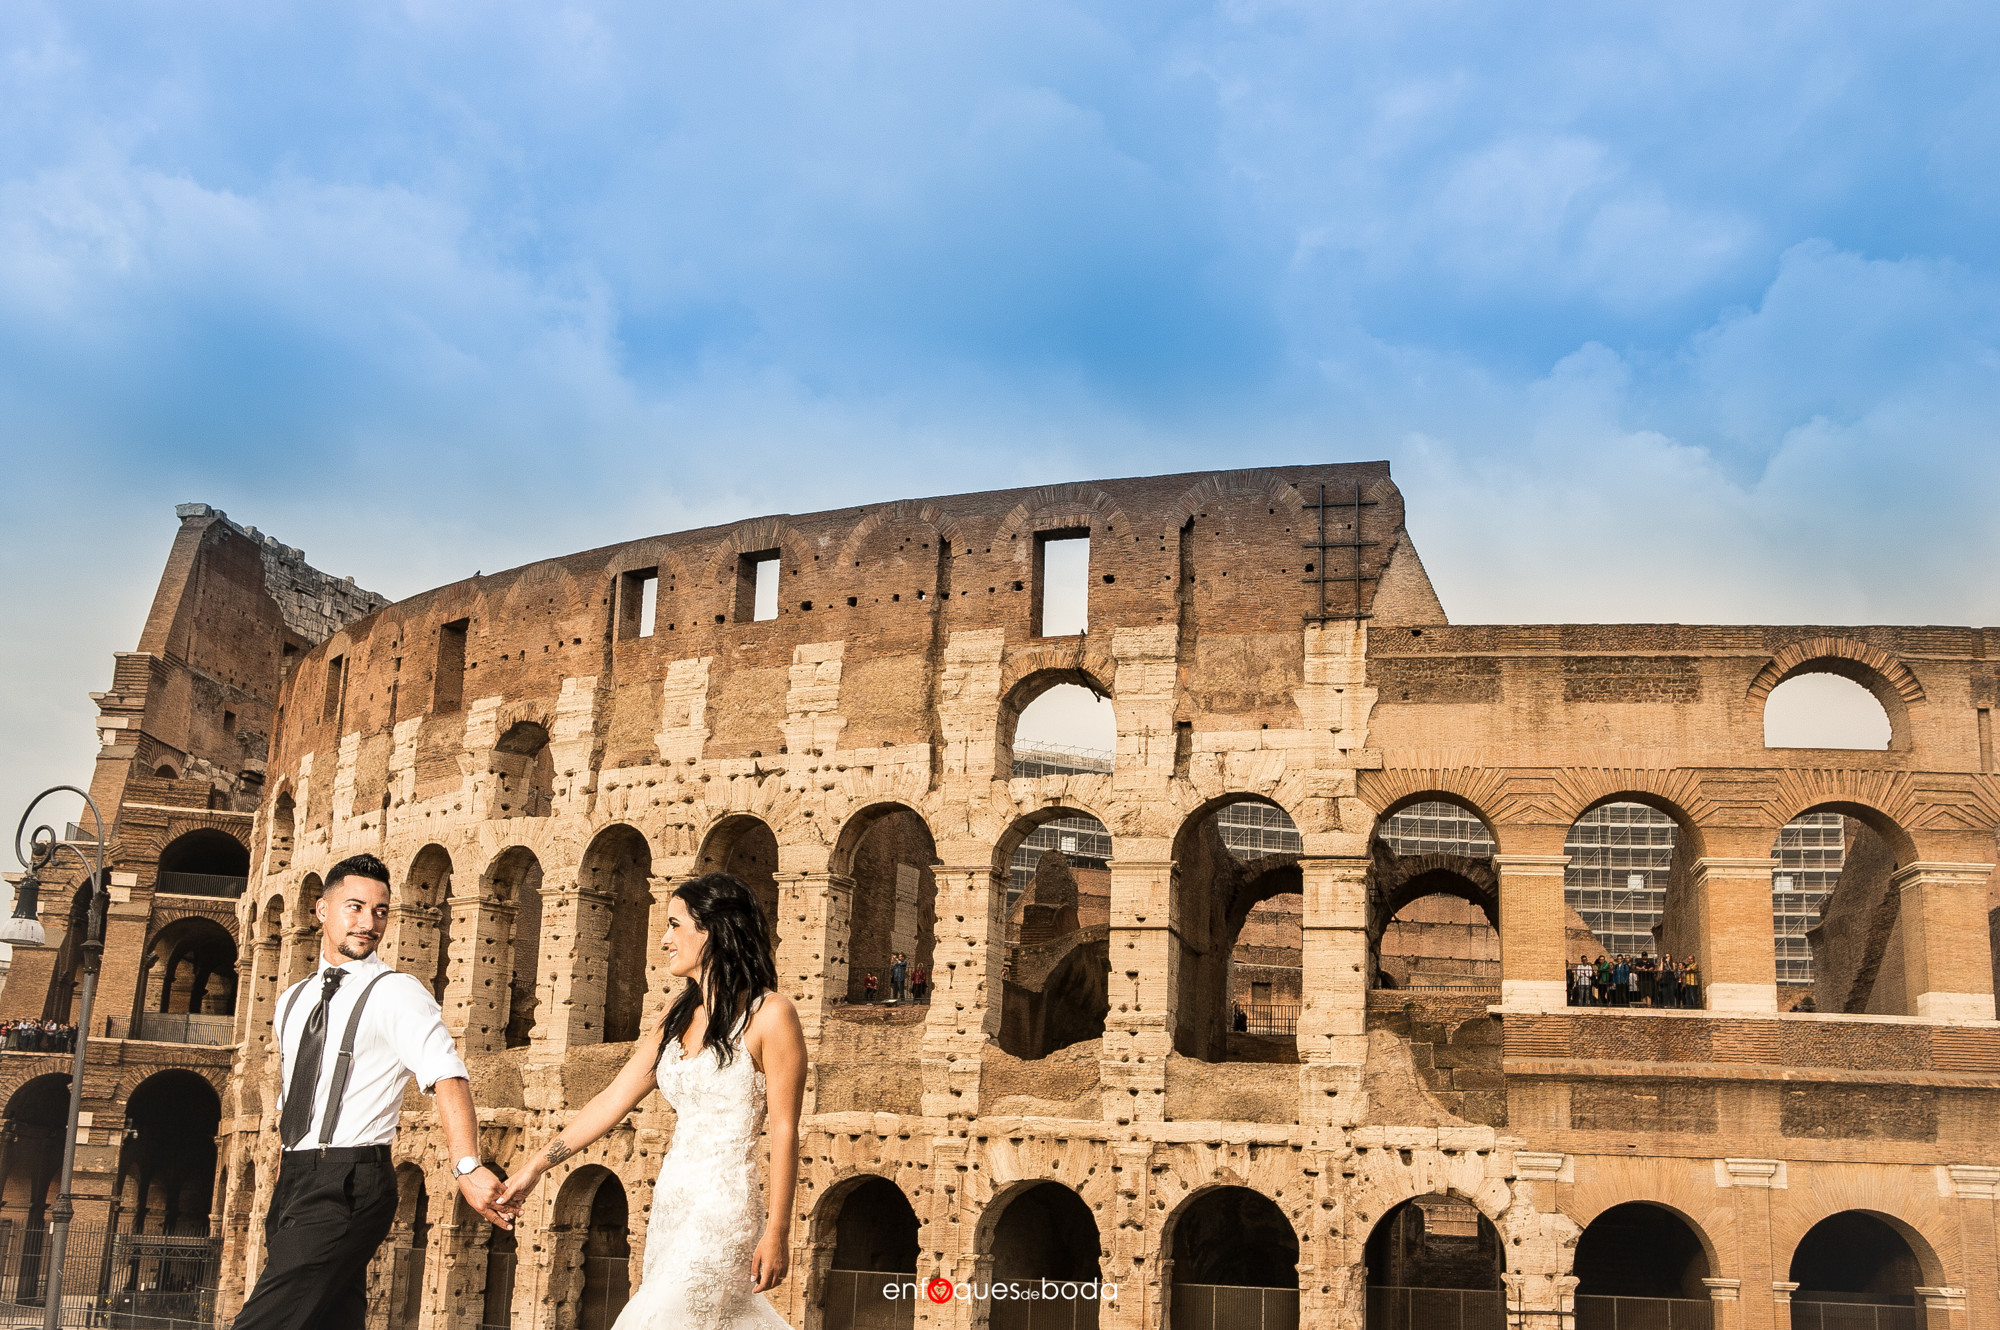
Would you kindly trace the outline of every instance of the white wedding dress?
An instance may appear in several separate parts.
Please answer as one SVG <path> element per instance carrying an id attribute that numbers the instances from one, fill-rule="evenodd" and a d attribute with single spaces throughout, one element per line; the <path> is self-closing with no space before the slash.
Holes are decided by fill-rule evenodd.
<path id="1" fill-rule="evenodd" d="M 685 1057 L 679 1040 L 668 1040 L 656 1070 L 658 1089 L 678 1114 L 670 1149 L 662 1162 L 654 1191 L 640 1285 L 614 1323 L 614 1330 L 789 1330 L 788 1324 L 762 1295 L 753 1291 L 751 1261 L 768 1216 L 759 1188 L 756 1156 L 766 1112 L 766 1082 L 740 1039 L 749 1014 L 738 1023 L 734 1057 L 725 1066 L 707 1049 Z"/>

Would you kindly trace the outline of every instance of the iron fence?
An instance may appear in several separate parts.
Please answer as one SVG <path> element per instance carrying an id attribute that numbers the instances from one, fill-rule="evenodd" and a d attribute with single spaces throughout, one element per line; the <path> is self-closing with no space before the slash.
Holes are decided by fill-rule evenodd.
<path id="1" fill-rule="evenodd" d="M 1813 1300 L 1800 1300 L 1795 1295 L 1790 1304 L 1792 1330 L 1917 1330 L 1921 1323 L 1918 1308 L 1912 1305 Z"/>
<path id="2" fill-rule="evenodd" d="M 1171 1324 L 1175 1330 L 1298 1330 L 1300 1323 L 1300 1297 L 1298 1289 L 1203 1285 L 1176 1281 L 1172 1285 Z"/>
<path id="3" fill-rule="evenodd" d="M 1367 1292 L 1367 1330 L 1506 1330 L 1505 1296 L 1498 1290 L 1485 1290 L 1369 1285 Z"/>
<path id="4" fill-rule="evenodd" d="M 149 1012 L 140 1014 L 137 1018 L 111 1017 L 106 1020 L 105 1037 L 217 1047 L 232 1045 L 235 1041 L 235 1017 L 227 1015 Z"/>
<path id="5" fill-rule="evenodd" d="M 1298 1005 L 1254 1004 L 1241 1010 L 1243 1018 L 1239 1032 L 1258 1035 L 1281 1037 L 1296 1037 L 1300 1009 Z"/>
<path id="6" fill-rule="evenodd" d="M 917 1275 L 910 1273 L 830 1269 L 827 1273 L 821 1305 L 823 1330 L 906 1330 L 913 1325 L 917 1301 L 922 1296 Z M 893 1297 L 884 1291 L 892 1286 L 896 1291 Z"/>
<path id="7" fill-rule="evenodd" d="M 1575 1297 L 1575 1330 L 1714 1330 L 1713 1303 L 1706 1299 L 1680 1299 L 1590 1295 Z"/>
<path id="8" fill-rule="evenodd" d="M 134 1233 L 72 1227 L 68 1235 L 63 1265 L 61 1325 L 79 1330 L 205 1330 L 213 1325 L 222 1240 L 203 1233 Z M 0 1223 L 0 1325 L 40 1325 L 45 1319 L 50 1233 Z"/>
<path id="9" fill-rule="evenodd" d="M 240 897 L 247 885 L 247 877 L 241 876 L 178 872 L 162 872 L 157 875 L 155 890 L 162 893 L 224 898 Z"/>

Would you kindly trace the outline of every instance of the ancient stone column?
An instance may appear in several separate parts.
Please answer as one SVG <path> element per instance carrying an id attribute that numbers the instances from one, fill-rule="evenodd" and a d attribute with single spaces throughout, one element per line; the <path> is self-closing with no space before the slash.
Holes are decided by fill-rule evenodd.
<path id="1" fill-rule="evenodd" d="M 1771 1287 L 1775 1295 L 1769 1301 L 1756 1297 L 1738 1300 L 1739 1319 L 1735 1320 L 1731 1330 L 1789 1330 L 1789 1292 L 1798 1286 L 1785 1287 L 1783 1303 L 1775 1296 L 1781 1290 L 1773 1280 L 1774 1270 L 1771 1247 L 1771 1189 L 1784 1185 L 1784 1163 L 1768 1159 L 1732 1158 L 1721 1160 L 1721 1176 L 1732 1191 L 1736 1220 L 1736 1249 L 1739 1265 L 1735 1273 L 1743 1288 L 1754 1290 Z"/>
<path id="2" fill-rule="evenodd" d="M 1501 1003 L 1509 1009 L 1560 1010 L 1567 1006 L 1566 967 L 1575 960 L 1565 955 L 1566 917 L 1564 874 L 1569 859 L 1563 854 L 1495 854 L 1493 861 L 1500 881 Z"/>
<path id="3" fill-rule="evenodd" d="M 1367 904 L 1369 859 L 1359 856 L 1303 856 L 1300 861 L 1303 901 L 1302 912 L 1301 1007 L 1296 1034 L 1300 1061 L 1309 1066 L 1358 1066 L 1365 1062 L 1367 994 L 1370 981 Z"/>
<path id="4" fill-rule="evenodd" d="M 543 940 L 538 972 L 538 995 L 547 994 L 547 1006 L 537 1010 L 536 1040 L 544 1049 L 555 1052 L 603 1041 L 610 918 L 614 902 L 609 894 L 583 889 L 573 884 L 551 888 L 545 883 L 543 895 Z"/>
<path id="5" fill-rule="evenodd" d="M 1703 1278 L 1701 1282 L 1707 1289 L 1711 1304 L 1712 1330 L 1737 1330 L 1737 1313 L 1741 1281 L 1736 1279 L 1714 1278 Z"/>
<path id="6" fill-rule="evenodd" d="M 456 955 L 450 958 L 449 978 L 444 1006 L 447 1025 L 465 1053 L 498 1052 L 504 1050 L 512 972 L 515 907 L 480 895 L 451 897 L 446 906 L 452 913 L 451 937 Z"/>
<path id="7" fill-rule="evenodd" d="M 1103 1114 L 1108 1122 L 1161 1122 L 1165 1115 L 1167 1058 L 1173 1047 L 1175 1027 L 1174 1005 L 1180 977 L 1176 867 L 1172 860 L 1121 856 L 1110 863 L 1109 1009 L 1102 1052 Z"/>
<path id="8" fill-rule="evenodd" d="M 1760 857 L 1705 857 L 1696 861 L 1690 874 L 1688 899 L 1680 907 L 1694 910 L 1703 1007 L 1712 1011 L 1775 1013 L 1777 1002 L 1772 905 L 1773 860 L 1766 854 Z"/>
<path id="9" fill-rule="evenodd" d="M 846 1000 L 849 978 L 847 956 L 853 892 L 852 879 L 832 872 L 778 873 L 774 875 L 779 887 L 779 916 L 786 921 L 781 937 L 778 958 L 779 984 L 795 1004 L 807 1041 L 817 1043 L 829 1009 Z"/>
<path id="10" fill-rule="evenodd" d="M 1965 1292 L 1967 1325 L 1977 1330 L 1992 1330 L 2000 1325 L 2000 1204 L 2000 1166 L 1956 1164 L 1945 1167 L 1955 1199 L 1953 1205 L 1960 1231 L 1960 1282 Z"/>
<path id="11" fill-rule="evenodd" d="M 935 865 L 936 900 L 931 993 L 923 1038 L 924 1114 L 928 1117 L 972 1116 L 978 1112 L 979 1053 L 986 1039 L 999 1035 L 1003 996 L 1002 968 L 1005 951 L 1004 880 L 994 872 L 990 855 L 973 862 Z"/>
<path id="12" fill-rule="evenodd" d="M 1987 924 L 1986 885 L 1993 870 L 1991 864 L 1916 862 L 1897 872 L 1891 882 L 1898 892 L 1905 993 L 1909 995 L 1909 1014 L 1933 1021 L 1994 1020 L 1995 1012 L 1992 960 Z"/>

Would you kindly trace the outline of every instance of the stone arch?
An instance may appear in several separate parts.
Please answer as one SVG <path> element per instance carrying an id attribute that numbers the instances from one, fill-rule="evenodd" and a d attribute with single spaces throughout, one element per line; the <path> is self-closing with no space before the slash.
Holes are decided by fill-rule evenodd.
<path id="1" fill-rule="evenodd" d="M 722 872 L 732 875 L 747 885 L 767 918 L 774 954 L 780 937 L 780 895 L 776 877 L 779 866 L 779 848 L 775 832 L 769 823 L 752 813 L 729 812 L 717 819 L 704 834 L 697 856 L 697 873 Z"/>
<path id="2" fill-rule="evenodd" d="M 141 963 L 141 980 L 136 997 L 142 1013 L 231 1016 L 236 1011 L 238 948 L 230 929 L 205 915 L 185 914 L 157 927 L 148 939 Z"/>
<path id="3" fill-rule="evenodd" d="M 1184 1196 L 1165 1221 L 1161 1247 L 1169 1258 L 1168 1295 L 1163 1324 L 1174 1330 L 1225 1330 L 1238 1325 L 1282 1326 L 1298 1324 L 1300 1285 L 1297 1267 L 1301 1253 L 1300 1237 L 1277 1203 L 1261 1192 L 1242 1185 L 1216 1184 L 1200 1187 Z"/>
<path id="4" fill-rule="evenodd" d="M 1008 540 L 1018 543 L 1018 537 L 1024 533 L 1072 528 L 1101 528 L 1108 534 L 1129 533 L 1130 523 L 1114 499 L 1093 484 L 1071 483 L 1041 487 L 1031 491 L 1000 520 L 993 537 L 995 549 Z"/>
<path id="5" fill-rule="evenodd" d="M 914 1324 L 921 1222 L 903 1190 L 891 1178 L 872 1172 L 857 1172 L 826 1188 L 811 1211 L 807 1232 L 808 1326 L 813 1330 L 867 1330 Z M 894 1300 L 883 1298 L 881 1287 L 891 1282 L 908 1284 L 902 1296 Z"/>
<path id="6" fill-rule="evenodd" d="M 1877 805 L 1850 799 L 1828 799 L 1806 805 L 1784 824 L 1789 827 L 1808 814 L 1831 813 L 1842 815 L 1843 859 L 1840 875 L 1818 911 L 1817 921 L 1805 934 L 1812 958 L 1815 1010 L 1856 1014 L 1916 1015 L 1917 994 L 1908 987 L 1901 886 L 1895 874 L 1921 857 L 1917 845 L 1904 825 Z"/>
<path id="7" fill-rule="evenodd" d="M 836 556 L 836 566 L 844 569 L 851 567 L 869 538 L 883 526 L 910 522 L 917 522 L 929 527 L 947 550 L 962 536 L 961 526 L 935 503 L 922 503 L 912 500 L 901 500 L 869 509 L 844 538 Z"/>
<path id="8" fill-rule="evenodd" d="M 1652 965 L 1667 957 L 1683 958 L 1702 954 L 1698 912 L 1691 898 L 1695 866 L 1706 854 L 1702 829 L 1686 805 L 1652 788 L 1598 790 L 1574 812 L 1565 835 L 1565 903 L 1590 931 L 1601 951 L 1615 963 L 1618 957 L 1649 958 Z M 1638 1001 L 1658 1003 L 1655 974 L 1635 961 L 1639 982 Z M 1634 994 L 1629 982 L 1614 998 L 1615 1005 L 1631 1005 Z M 1688 1001 L 1706 1001 L 1703 984 Z M 1576 954 L 1566 945 L 1564 959 L 1573 963 Z"/>
<path id="9" fill-rule="evenodd" d="M 1678 1208 L 1648 1199 L 1630 1199 L 1606 1206 L 1584 1223 L 1573 1253 L 1572 1272 L 1579 1281 L 1576 1287 L 1578 1324 L 1587 1330 L 1612 1323 L 1609 1304 L 1588 1304 L 1589 1298 L 1665 1299 L 1707 1302 L 1709 1296 L 1703 1281 L 1719 1269 L 1713 1241 L 1698 1222 Z"/>
<path id="10" fill-rule="evenodd" d="M 1204 801 L 1185 817 L 1174 838 L 1171 889 L 1177 897 L 1179 976 L 1170 1011 L 1176 1052 L 1213 1063 L 1231 1058 L 1233 1033 L 1248 1034 L 1247 1008 L 1256 1005 L 1253 988 L 1238 992 L 1236 952 L 1252 910 L 1268 901 L 1280 901 L 1269 922 L 1271 937 L 1257 939 L 1244 961 L 1293 977 L 1283 986 L 1294 1000 L 1286 1005 L 1291 1013 L 1289 1031 L 1275 1030 L 1255 1037 L 1290 1040 L 1290 1056 L 1296 1058 L 1296 1007 L 1303 945 L 1301 879 L 1296 823 L 1277 802 L 1263 795 L 1233 792 Z M 1276 809 L 1291 837 L 1275 850 L 1259 837 L 1239 840 L 1232 830 L 1241 819 L 1229 815 L 1240 804 Z M 1241 1055 L 1284 1060 L 1285 1050 L 1245 1047 Z"/>
<path id="11" fill-rule="evenodd" d="M 1497 847 L 1500 838 L 1489 805 L 1470 795 L 1451 788 L 1421 784 L 1413 788 L 1393 792 L 1386 790 L 1373 791 L 1383 799 L 1376 806 L 1376 820 L 1371 832 L 1371 841 L 1383 839 L 1388 823 L 1398 815 L 1424 805 L 1443 804 L 1454 806 L 1471 815 L 1483 828 L 1487 843 Z"/>
<path id="12" fill-rule="evenodd" d="M 215 1139 L 221 1116 L 221 1099 L 210 1080 L 191 1070 L 176 1068 L 156 1072 L 135 1085 L 123 1103 L 126 1129 L 117 1164 L 117 1194 L 135 1232 L 207 1233 L 212 1209 L 217 1161 Z"/>
<path id="13" fill-rule="evenodd" d="M 811 543 L 787 523 L 776 517 L 767 517 L 740 524 L 733 528 L 715 548 L 707 563 L 706 576 L 709 586 L 718 587 L 732 586 L 738 574 L 736 559 L 743 554 L 773 549 L 779 550 L 785 573 L 794 576 L 810 573 L 816 566 Z M 783 601 L 781 596 L 779 612 L 783 613 Z"/>
<path id="14" fill-rule="evenodd" d="M 1371 987 L 1397 988 L 1428 983 L 1448 985 L 1497 982 L 1499 955 L 1498 931 L 1501 906 L 1498 876 L 1490 858 L 1439 851 L 1399 855 L 1385 838 L 1372 842 L 1367 921 Z"/>
<path id="15" fill-rule="evenodd" d="M 625 822 L 600 828 L 583 856 L 578 878 L 579 894 L 577 1004 L 583 1031 L 572 1031 L 572 1042 L 628 1042 L 637 1038 L 643 1020 L 648 981 L 646 961 L 651 933 L 651 845 L 640 831 Z M 603 995 L 592 1002 L 592 993 Z"/>
<path id="16" fill-rule="evenodd" d="M 250 850 L 237 834 L 217 827 L 201 827 L 179 834 L 162 848 L 157 860 L 155 890 L 174 894 L 235 897 L 242 892 L 250 867 Z"/>
<path id="17" fill-rule="evenodd" d="M 26 1077 L 11 1089 L 0 1117 L 7 1129 L 4 1153 L 0 1155 L 0 1214 L 31 1230 L 42 1227 L 57 1177 L 68 1110 L 70 1075 L 57 1072 Z M 39 1275 L 23 1270 L 24 1286 L 32 1292 Z"/>
<path id="18" fill-rule="evenodd" d="M 1387 1208 L 1371 1227 L 1363 1252 L 1367 1281 L 1367 1326 L 1372 1330 L 1438 1323 L 1446 1316 L 1462 1314 L 1465 1328 L 1504 1325 L 1506 1249 L 1492 1217 L 1471 1198 L 1450 1190 L 1409 1197 Z"/>
<path id="19" fill-rule="evenodd" d="M 1915 747 L 1910 708 L 1923 705 L 1926 699 L 1920 683 L 1901 660 L 1863 642 L 1841 637 L 1824 637 L 1792 644 L 1780 650 L 1757 673 L 1746 692 L 1746 705 L 1761 728 L 1773 692 L 1781 685 L 1807 674 L 1827 674 L 1844 678 L 1866 689 L 1880 706 L 1889 725 L 1888 751 L 1907 752 Z"/>
<path id="20" fill-rule="evenodd" d="M 1011 778 L 1014 770 L 1016 737 L 1023 714 L 1039 699 L 1055 688 L 1066 685 L 1080 687 L 1113 706 L 1115 726 L 1115 701 L 1109 681 L 1115 676 L 1115 662 L 1105 654 L 1086 651 L 1087 636 L 1073 650 L 1038 648 L 1012 656 L 1006 665 L 995 735 L 995 778 L 1003 780 Z"/>
<path id="21" fill-rule="evenodd" d="M 390 1230 L 371 1263 L 367 1275 L 370 1311 L 368 1321 L 369 1330 L 416 1330 L 422 1317 L 432 1225 L 430 1183 L 420 1162 L 405 1160 L 394 1167 L 398 1201 Z"/>
<path id="22" fill-rule="evenodd" d="M 505 1048 L 527 1047 L 536 1029 L 544 988 L 540 952 L 542 911 L 542 868 L 536 854 L 525 846 L 510 846 L 497 854 L 481 878 L 482 911 L 490 908 L 511 912 L 511 941 L 498 952 L 506 972 L 491 977 L 504 985 L 507 993 L 503 1040 Z"/>
<path id="23" fill-rule="evenodd" d="M 1061 1284 L 1099 1279 L 1105 1244 L 1094 1211 L 1076 1190 L 1060 1180 L 1036 1178 L 1018 1180 L 996 1191 L 982 1208 L 975 1229 L 975 1250 L 995 1281 L 1039 1281 L 1046 1278 Z M 1056 1299 L 1069 1304 L 1072 1312 L 1078 1303 L 1094 1307 L 1095 1299 Z"/>
<path id="24" fill-rule="evenodd" d="M 1177 530 L 1212 504 L 1234 501 L 1260 503 L 1270 508 L 1284 508 L 1303 514 L 1303 498 L 1294 486 L 1276 473 L 1262 469 L 1247 469 L 1210 475 L 1183 490 L 1169 510 L 1170 530 Z"/>
<path id="25" fill-rule="evenodd" d="M 555 775 L 549 730 L 542 719 L 521 719 L 513 721 L 501 734 L 490 757 L 491 771 L 498 778 L 499 786 L 493 797 L 500 817 L 547 817 L 552 810 L 555 785 Z"/>
<path id="26" fill-rule="evenodd" d="M 851 883 L 846 946 L 849 1003 L 866 1001 L 866 975 L 877 974 L 879 998 L 893 998 L 892 967 L 897 954 L 904 958 L 905 985 L 909 974 L 920 967 L 928 974 L 934 959 L 936 900 L 935 866 L 939 862 L 934 839 L 923 816 L 905 804 L 888 802 L 868 805 L 851 816 L 840 830 L 830 862 L 831 871 Z"/>
<path id="27" fill-rule="evenodd" d="M 630 1294 L 629 1206 L 623 1181 L 610 1169 L 592 1163 L 575 1169 L 563 1182 L 552 1206 L 548 1240 L 554 1248 L 548 1303 L 554 1325 L 564 1330 L 608 1330 Z"/>
<path id="28" fill-rule="evenodd" d="M 419 978 L 442 1005 L 448 984 L 452 945 L 453 862 L 448 851 L 434 841 L 419 848 L 401 875 L 401 890 L 391 890 L 392 945 L 385 956 L 396 968 Z"/>
<path id="29" fill-rule="evenodd" d="M 280 786 L 274 797 L 266 826 L 267 846 L 264 872 L 271 873 L 282 871 L 289 866 L 295 847 L 296 803 L 290 781 L 286 780 Z"/>
<path id="30" fill-rule="evenodd" d="M 1831 1211 L 1805 1223 L 1789 1257 L 1787 1279 L 1799 1285 L 1792 1295 L 1794 1302 L 1856 1302 L 1916 1307 L 1921 1320 L 1922 1297 L 1916 1289 L 1955 1284 L 1934 1246 L 1919 1229 L 1902 1218 L 1884 1211 L 1858 1207 Z"/>

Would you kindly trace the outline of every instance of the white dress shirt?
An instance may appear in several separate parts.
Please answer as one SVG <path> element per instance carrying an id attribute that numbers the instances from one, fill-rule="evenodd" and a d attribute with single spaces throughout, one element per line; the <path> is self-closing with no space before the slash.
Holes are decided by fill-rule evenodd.
<path id="1" fill-rule="evenodd" d="M 469 1075 L 442 1020 L 441 1009 L 425 985 L 413 975 L 395 972 L 375 953 L 339 966 L 346 974 L 330 1003 L 310 1128 L 296 1149 L 316 1148 L 342 1041 L 350 1014 L 370 980 L 383 976 L 373 987 L 354 1042 L 354 1053 L 340 1117 L 328 1147 L 349 1147 L 391 1143 L 395 1133 L 408 1079 L 414 1075 L 422 1092 L 431 1095 L 438 1080 Z M 328 966 L 323 956 L 313 975 L 282 994 L 276 1009 L 281 1023 L 283 1086 L 287 1089 L 305 1026 L 319 998 Z"/>

